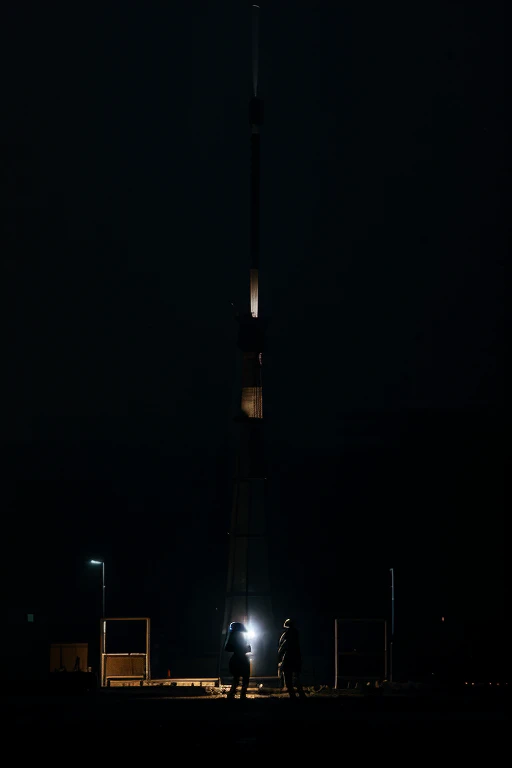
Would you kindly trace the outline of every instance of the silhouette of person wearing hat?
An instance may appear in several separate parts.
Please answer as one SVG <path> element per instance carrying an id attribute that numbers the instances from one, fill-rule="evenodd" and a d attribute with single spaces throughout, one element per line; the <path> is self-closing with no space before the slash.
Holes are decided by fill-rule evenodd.
<path id="1" fill-rule="evenodd" d="M 302 660 L 299 638 L 299 633 L 292 619 L 286 619 L 283 626 L 284 630 L 280 637 L 278 647 L 278 670 L 279 676 L 283 675 L 285 687 L 291 699 L 296 699 L 298 694 L 299 698 L 305 699 L 306 695 L 303 689 L 301 680 Z"/>

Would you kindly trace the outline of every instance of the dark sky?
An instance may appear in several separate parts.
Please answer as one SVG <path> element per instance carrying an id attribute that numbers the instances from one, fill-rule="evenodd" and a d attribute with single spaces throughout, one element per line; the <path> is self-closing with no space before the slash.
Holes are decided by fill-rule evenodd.
<path id="1" fill-rule="evenodd" d="M 260 80 L 266 115 L 262 138 L 261 310 L 270 319 L 264 378 L 272 568 L 277 613 L 295 613 L 304 627 L 331 626 L 334 615 L 383 615 L 389 608 L 389 567 L 395 566 L 403 622 L 447 615 L 458 621 L 501 619 L 504 611 L 503 315 L 504 311 L 504 26 L 502 4 L 306 2 L 261 3 Z M 95 616 L 99 574 L 84 565 L 88 557 L 106 558 L 111 613 L 150 615 L 162 646 L 183 643 L 183 626 L 215 627 L 223 607 L 232 458 L 232 414 L 237 395 L 236 325 L 231 304 L 243 307 L 248 295 L 249 192 L 250 2 L 9 3 L 1 12 L 2 87 L 1 156 L 2 301 L 6 314 L 3 354 L 4 518 L 7 522 L 13 606 L 36 605 L 56 632 L 71 635 Z"/>

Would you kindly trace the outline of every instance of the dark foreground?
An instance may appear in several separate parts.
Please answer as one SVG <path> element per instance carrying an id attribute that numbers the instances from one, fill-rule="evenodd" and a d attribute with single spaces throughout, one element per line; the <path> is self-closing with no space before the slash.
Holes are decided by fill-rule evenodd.
<path id="1" fill-rule="evenodd" d="M 91 747 L 101 749 L 174 749 L 190 751 L 191 756 L 223 756 L 232 748 L 242 753 L 263 749 L 276 756 L 303 756 L 311 750 L 359 751 L 374 750 L 378 744 L 387 753 L 390 747 L 413 749 L 417 757 L 435 743 L 437 749 L 456 749 L 459 758 L 463 755 L 476 757 L 474 750 L 501 750 L 508 730 L 508 690 L 464 693 L 430 693 L 423 695 L 404 695 L 360 696 L 311 694 L 306 701 L 291 701 L 283 696 L 265 697 L 256 695 L 246 700 L 229 702 L 220 695 L 170 695 L 169 689 L 119 688 L 98 690 L 79 695 L 19 695 L 12 692 L 3 697 L 4 722 L 12 739 L 29 750 L 70 749 L 82 751 Z M 393 743 L 389 742 L 391 728 Z"/>

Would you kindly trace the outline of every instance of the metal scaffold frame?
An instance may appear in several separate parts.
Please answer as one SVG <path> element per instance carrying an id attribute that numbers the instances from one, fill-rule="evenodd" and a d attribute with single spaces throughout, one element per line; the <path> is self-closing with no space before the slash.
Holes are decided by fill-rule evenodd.
<path id="1" fill-rule="evenodd" d="M 102 618 L 100 622 L 100 683 L 101 687 L 108 686 L 110 681 L 116 679 L 133 680 L 148 681 L 151 679 L 150 664 L 150 619 L 147 617 L 118 617 L 114 618 Z M 106 643 L 107 637 L 107 623 L 112 621 L 144 621 L 146 625 L 145 641 L 146 649 L 145 653 L 134 653 L 128 652 L 107 654 Z M 135 661 L 141 659 L 143 663 L 139 672 L 135 673 L 121 674 L 109 674 L 109 661 L 117 658 L 134 660 Z"/>
<path id="2" fill-rule="evenodd" d="M 388 657 L 388 641 L 387 620 L 379 618 L 374 619 L 356 618 L 337 619 L 337 617 L 334 621 L 334 689 L 338 689 L 338 680 L 354 681 L 357 680 L 371 680 L 376 681 L 380 679 L 387 679 Z M 381 652 L 371 651 L 339 651 L 339 625 L 352 623 L 383 623 L 383 648 Z M 382 654 L 383 660 L 383 676 L 367 675 L 339 675 L 339 656 L 366 656 L 375 658 Z"/>

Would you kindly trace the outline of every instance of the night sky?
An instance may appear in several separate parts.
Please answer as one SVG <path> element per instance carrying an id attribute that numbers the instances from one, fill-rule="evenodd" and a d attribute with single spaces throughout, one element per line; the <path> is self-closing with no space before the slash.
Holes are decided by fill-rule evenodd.
<path id="1" fill-rule="evenodd" d="M 155 670 L 177 664 L 183 656 L 217 650 L 226 581 L 235 406 L 239 395 L 235 310 L 247 303 L 249 270 L 249 99 L 251 95 L 250 2 L 212 2 L 10 3 L 1 11 L 2 100 L 1 141 L 1 282 L 4 317 L 2 396 L 4 563 L 11 621 L 32 612 L 47 623 L 52 641 L 95 635 L 101 600 L 101 572 L 87 565 L 88 558 L 106 559 L 108 614 L 152 617 Z M 501 3 L 290 2 L 261 2 L 260 83 L 265 106 L 262 148 L 260 311 L 269 319 L 264 378 L 271 564 L 277 617 L 296 616 L 308 654 L 330 654 L 333 617 L 389 615 L 389 567 L 395 568 L 397 636 L 409 650 L 444 617 L 455 627 L 481 623 L 488 641 L 504 614 L 504 271 L 505 241 L 504 16 Z"/>

